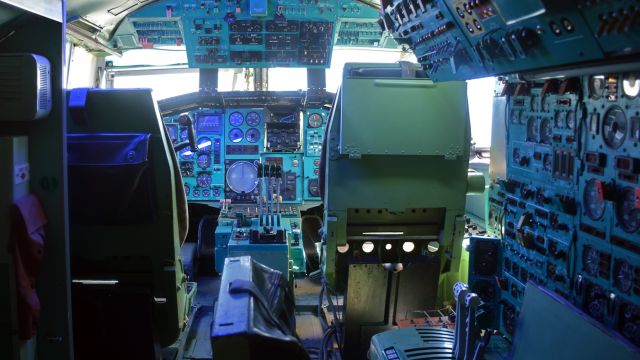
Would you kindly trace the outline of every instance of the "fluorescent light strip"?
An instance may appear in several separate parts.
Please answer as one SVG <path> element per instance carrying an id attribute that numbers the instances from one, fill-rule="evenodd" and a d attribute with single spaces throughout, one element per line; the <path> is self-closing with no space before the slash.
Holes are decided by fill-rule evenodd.
<path id="1" fill-rule="evenodd" d="M 82 279 L 75 279 L 71 282 L 87 285 L 115 285 L 119 283 L 119 281 L 117 280 L 102 280 Z"/>
<path id="2" fill-rule="evenodd" d="M 400 231 L 401 232 L 383 231 L 379 231 L 381 232 L 363 232 L 362 235 L 373 236 L 395 236 L 404 235 L 404 232 Z"/>

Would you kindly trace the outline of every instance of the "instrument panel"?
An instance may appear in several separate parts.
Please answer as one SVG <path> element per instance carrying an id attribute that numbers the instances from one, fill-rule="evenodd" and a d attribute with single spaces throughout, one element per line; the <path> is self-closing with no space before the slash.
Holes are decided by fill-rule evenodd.
<path id="1" fill-rule="evenodd" d="M 257 155 L 264 150 L 264 118 L 265 114 L 264 109 L 259 108 L 239 109 L 229 108 L 226 112 L 226 137 L 225 154 L 229 156 L 236 156 Z"/>
<path id="2" fill-rule="evenodd" d="M 189 68 L 282 67 L 329 68 L 334 42 L 343 46 L 395 46 L 395 42 L 377 24 L 378 12 L 371 7 L 355 2 L 344 0 L 307 1 L 287 0 L 269 1 L 239 0 L 235 1 L 205 0 L 196 1 L 178 0 L 160 2 L 143 8 L 129 15 L 114 35 L 114 47 L 119 49 L 146 48 L 169 45 L 186 46 Z M 339 32 L 336 27 L 337 19 L 341 19 Z"/>
<path id="3" fill-rule="evenodd" d="M 304 200 L 320 200 L 319 173 L 320 175 L 320 160 L 329 113 L 327 109 L 311 109 L 304 112 L 304 116 L 303 120 L 304 126 L 304 153 L 306 161 L 304 163 Z"/>
<path id="4" fill-rule="evenodd" d="M 464 80 L 492 75 L 537 70 L 552 67 L 583 64 L 616 58 L 629 60 L 639 49 L 640 37 L 639 26 L 640 6 L 632 0 L 611 2 L 591 1 L 520 1 L 516 2 L 503 0 L 483 1 L 448 0 L 439 1 L 423 0 L 393 0 L 385 7 L 381 23 L 395 38 L 398 43 L 408 45 L 414 52 L 423 68 L 434 81 Z"/>
<path id="5" fill-rule="evenodd" d="M 256 204 L 258 197 L 258 163 L 276 163 L 283 168 L 283 180 L 280 188 L 283 203 L 299 204 L 305 201 L 315 201 L 320 199 L 318 184 L 319 166 L 324 131 L 329 114 L 326 108 L 331 102 L 332 95 L 323 100 L 307 101 L 298 93 L 292 98 L 283 99 L 273 93 L 247 100 L 246 94 L 220 93 L 221 98 L 214 101 L 203 101 L 194 94 L 194 99 L 187 101 L 187 105 L 175 103 L 176 99 L 168 99 L 160 102 L 164 123 L 173 145 L 188 141 L 188 127 L 179 122 L 180 116 L 186 113 L 193 119 L 196 138 L 197 152 L 188 146 L 176 153 L 188 201 L 212 202 L 215 206 L 219 200 L 228 199 L 233 203 Z"/>
<path id="6" fill-rule="evenodd" d="M 640 106 L 638 72 L 612 73 L 584 75 L 575 78 L 555 79 L 526 82 L 514 80 L 506 82 L 502 95 L 508 96 L 507 119 L 507 178 L 491 184 L 489 198 L 489 231 L 502 239 L 501 312 L 500 329 L 512 337 L 527 281 L 531 281 L 549 288 L 575 304 L 592 317 L 616 331 L 636 345 L 640 346 Z"/>

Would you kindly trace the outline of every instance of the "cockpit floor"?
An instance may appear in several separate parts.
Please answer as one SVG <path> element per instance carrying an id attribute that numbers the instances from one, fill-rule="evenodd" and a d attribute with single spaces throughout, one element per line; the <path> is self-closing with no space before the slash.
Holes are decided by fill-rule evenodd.
<path id="1" fill-rule="evenodd" d="M 186 332 L 175 346 L 179 349 L 175 356 L 164 357 L 165 360 L 174 359 L 202 360 L 214 358 L 210 338 L 211 324 L 213 320 L 215 300 L 219 291 L 220 281 L 220 276 L 201 276 L 197 279 L 198 289 L 194 305 L 195 309 L 192 313 L 192 319 Z M 322 326 L 317 315 L 318 296 L 320 291 L 320 285 L 309 279 L 295 279 L 296 313 L 296 329 L 299 337 L 312 356 L 319 351 L 323 335 Z"/>

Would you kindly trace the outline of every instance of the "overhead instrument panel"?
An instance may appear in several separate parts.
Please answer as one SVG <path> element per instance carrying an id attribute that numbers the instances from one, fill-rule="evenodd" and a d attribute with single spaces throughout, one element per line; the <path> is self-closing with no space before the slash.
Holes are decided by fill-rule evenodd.
<path id="1" fill-rule="evenodd" d="M 636 1 L 577 1 L 573 2 L 551 1 L 511 1 L 505 0 L 483 1 L 448 0 L 444 1 L 416 0 L 394 0 L 385 7 L 381 22 L 399 43 L 408 45 L 414 52 L 422 66 L 435 81 L 462 80 L 492 75 L 531 71 L 564 66 L 585 64 L 596 61 L 607 61 L 613 58 L 632 60 L 640 48 L 640 22 L 636 20 L 640 14 L 640 7 Z"/>
<path id="2" fill-rule="evenodd" d="M 378 19 L 340 19 L 337 23 L 335 46 L 368 47 L 372 47 L 395 48 L 397 45 L 389 33 L 381 28 L 378 23 Z"/>
<path id="3" fill-rule="evenodd" d="M 119 28 L 111 45 L 119 49 L 142 48 L 151 48 L 167 45 L 186 45 L 189 67 L 196 68 L 275 67 L 329 68 L 334 39 L 342 45 L 360 46 L 365 45 L 380 46 L 384 37 L 383 33 L 375 23 L 379 14 L 372 8 L 362 4 L 345 0 L 335 0 L 304 2 L 294 0 L 264 1 L 261 6 L 250 0 L 227 1 L 211 0 L 190 1 L 186 0 L 178 0 L 148 6 L 130 15 Z M 336 21 L 339 17 L 348 20 L 340 35 L 336 36 Z"/>
<path id="4" fill-rule="evenodd" d="M 637 19 L 640 14 L 640 5 L 635 1 L 628 0 L 624 1 L 606 2 L 584 1 L 579 1 L 581 12 L 587 23 L 590 30 L 594 36 L 603 52 L 607 55 L 614 56 L 634 53 L 639 50 L 640 35 L 638 32 L 639 25 Z"/>
<path id="5" fill-rule="evenodd" d="M 418 61 L 431 78 L 435 81 L 481 77 L 486 73 L 479 55 L 471 49 L 463 31 L 465 28 L 456 26 L 456 20 L 445 3 L 441 1 L 419 0 L 414 1 L 398 0 L 385 8 L 381 21 L 387 31 L 391 33 L 399 44 L 406 44 L 412 49 Z"/>

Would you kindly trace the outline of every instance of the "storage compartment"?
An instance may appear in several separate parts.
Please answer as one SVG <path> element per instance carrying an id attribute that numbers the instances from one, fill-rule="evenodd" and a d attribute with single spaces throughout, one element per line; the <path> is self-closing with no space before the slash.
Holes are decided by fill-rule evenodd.
<path id="1" fill-rule="evenodd" d="M 67 137 L 68 145 L 69 209 L 71 223 L 98 224 L 125 224 L 145 222 L 151 220 L 155 214 L 150 188 L 148 151 L 150 134 L 72 134 Z"/>

